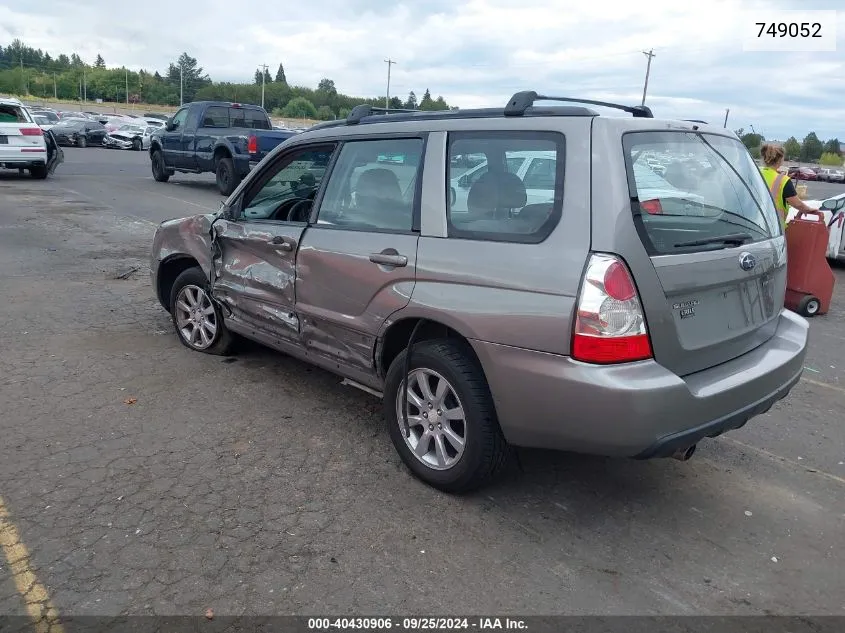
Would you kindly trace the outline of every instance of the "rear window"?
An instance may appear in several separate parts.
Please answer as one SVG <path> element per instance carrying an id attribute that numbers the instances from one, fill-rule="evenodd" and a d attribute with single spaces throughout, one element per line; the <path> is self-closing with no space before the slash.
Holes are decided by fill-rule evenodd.
<path id="1" fill-rule="evenodd" d="M 448 233 L 450 237 L 478 240 L 531 243 L 541 242 L 551 233 L 561 217 L 563 193 L 564 136 L 550 132 L 495 132 L 451 132 L 448 139 Z"/>
<path id="2" fill-rule="evenodd" d="M 638 232 L 651 255 L 677 254 L 724 248 L 770 239 L 782 233 L 776 210 L 761 173 L 743 144 L 735 139 L 718 135 L 683 132 L 632 132 L 624 135 L 623 142 L 633 214 Z"/>
<path id="3" fill-rule="evenodd" d="M 265 112 L 255 109 L 229 108 L 230 118 L 230 126 L 233 128 L 239 128 L 268 130 L 272 127 L 268 118 Z"/>
<path id="4" fill-rule="evenodd" d="M 15 105 L 7 104 L 0 104 L 0 123 L 26 123 L 31 122 L 24 108 Z"/>

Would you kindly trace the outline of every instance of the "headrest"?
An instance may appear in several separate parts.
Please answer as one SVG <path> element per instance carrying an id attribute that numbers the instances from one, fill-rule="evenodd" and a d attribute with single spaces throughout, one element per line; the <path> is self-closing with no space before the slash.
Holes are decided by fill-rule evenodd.
<path id="1" fill-rule="evenodd" d="M 363 172 L 359 177 L 355 187 L 356 192 L 360 195 L 372 196 L 382 198 L 401 198 L 401 190 L 398 179 L 395 173 L 389 169 L 379 168 L 374 168 Z"/>
<path id="2" fill-rule="evenodd" d="M 467 200 L 467 207 L 470 212 L 493 212 L 499 209 L 512 209 L 521 208 L 527 203 L 527 192 L 522 180 L 517 176 L 509 172 L 486 172 L 472 186 L 469 192 Z"/>

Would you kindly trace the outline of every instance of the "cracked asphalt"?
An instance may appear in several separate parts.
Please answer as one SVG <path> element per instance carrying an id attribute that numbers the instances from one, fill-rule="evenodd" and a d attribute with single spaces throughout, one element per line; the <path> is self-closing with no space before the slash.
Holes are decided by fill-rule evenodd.
<path id="1" fill-rule="evenodd" d="M 740 431 L 702 443 L 691 462 L 613 460 L 538 451 L 522 451 L 522 472 L 515 465 L 499 484 L 467 497 L 447 497 L 417 482 L 405 471 L 383 428 L 378 401 L 324 372 L 253 345 L 231 360 L 194 353 L 179 344 L 149 285 L 147 257 L 155 222 L 217 207 L 221 199 L 208 176 L 175 176 L 169 184 L 153 182 L 146 153 L 69 149 L 55 176 L 41 183 L 11 172 L 0 176 L 0 498 L 30 553 L 31 568 L 60 613 L 70 615 L 201 615 L 210 607 L 219 615 L 512 614 L 740 614 L 845 615 L 845 415 L 845 271 L 837 269 L 838 292 L 831 313 L 813 320 L 807 373 L 790 397 Z M 16 586 L 14 565 L 0 556 L 0 614 L 26 614 L 26 603 Z"/>

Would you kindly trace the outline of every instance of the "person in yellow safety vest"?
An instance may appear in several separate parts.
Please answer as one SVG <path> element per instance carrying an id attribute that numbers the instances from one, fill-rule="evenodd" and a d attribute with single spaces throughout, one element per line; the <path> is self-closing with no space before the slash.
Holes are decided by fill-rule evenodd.
<path id="1" fill-rule="evenodd" d="M 777 144 L 767 143 L 762 146 L 761 153 L 765 166 L 761 170 L 781 220 L 782 225 L 785 230 L 787 217 L 790 207 L 806 212 L 814 210 L 800 199 L 794 184 L 788 176 L 779 172 L 785 157 L 783 148 Z"/>

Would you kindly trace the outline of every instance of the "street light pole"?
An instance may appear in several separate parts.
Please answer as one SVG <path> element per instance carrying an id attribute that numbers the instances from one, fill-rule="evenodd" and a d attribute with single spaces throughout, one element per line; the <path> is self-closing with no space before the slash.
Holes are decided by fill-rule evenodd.
<path id="1" fill-rule="evenodd" d="M 180 106 L 184 104 L 183 91 L 184 82 L 183 71 L 183 65 L 181 59 L 180 61 Z"/>
<path id="2" fill-rule="evenodd" d="M 653 52 L 653 49 L 651 49 L 647 52 L 643 51 L 643 54 L 648 57 L 647 68 L 645 79 L 643 92 L 642 101 L 641 105 L 645 105 L 646 96 L 650 71 L 651 62 L 653 57 L 656 56 Z"/>
<path id="3" fill-rule="evenodd" d="M 262 81 L 261 104 L 262 110 L 265 106 L 265 81 L 268 68 L 266 64 L 261 65 L 262 71 Z"/>
<path id="4" fill-rule="evenodd" d="M 388 64 L 387 85 L 385 104 L 385 108 L 389 110 L 389 101 L 391 70 L 392 65 L 398 63 L 389 58 L 383 61 Z"/>

